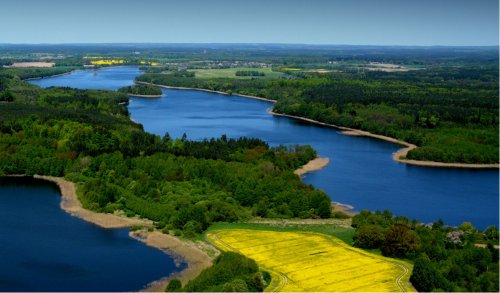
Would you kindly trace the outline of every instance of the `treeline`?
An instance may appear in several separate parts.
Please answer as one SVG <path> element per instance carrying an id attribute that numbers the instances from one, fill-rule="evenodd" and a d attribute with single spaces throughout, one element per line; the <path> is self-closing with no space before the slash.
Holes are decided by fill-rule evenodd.
<path id="1" fill-rule="evenodd" d="M 160 88 L 155 86 L 140 84 L 142 85 L 135 85 L 123 87 L 119 89 L 118 90 L 118 91 L 126 94 L 135 95 L 145 95 L 158 96 L 162 95 L 162 92 Z"/>
<path id="2" fill-rule="evenodd" d="M 262 292 L 271 280 L 270 274 L 265 271 L 259 271 L 258 267 L 255 261 L 237 253 L 231 252 L 222 252 L 222 254 L 215 259 L 213 266 L 204 270 L 194 279 L 190 281 L 183 287 L 181 283 L 177 278 L 170 281 L 166 289 L 167 292 Z"/>
<path id="3" fill-rule="evenodd" d="M 37 78 L 41 78 L 49 76 L 62 74 L 70 72 L 81 67 L 73 66 L 59 66 L 61 67 L 41 68 L 32 67 L 22 68 L 4 68 L 0 70 L 0 75 L 6 76 L 8 77 L 12 77 L 16 76 L 21 79 Z"/>
<path id="4" fill-rule="evenodd" d="M 428 69 L 405 72 L 335 72 L 326 74 L 302 72 L 292 74 L 290 78 L 273 81 L 230 79 L 200 79 L 162 74 L 146 74 L 136 78 L 141 81 L 173 86 L 193 87 L 221 91 L 259 96 L 278 101 L 273 108 L 275 112 L 305 117 L 331 124 L 361 129 L 396 138 L 415 144 L 420 147 L 408 153 L 407 159 L 470 163 L 498 163 L 498 106 L 498 65 L 480 64 L 458 67 L 433 67 Z"/>
<path id="5" fill-rule="evenodd" d="M 235 72 L 236 77 L 237 76 L 251 76 L 260 77 L 265 76 L 265 73 L 263 72 L 252 70 L 239 70 Z"/>
<path id="6" fill-rule="evenodd" d="M 151 219 L 165 232 L 190 237 L 202 232 L 214 222 L 233 222 L 254 216 L 287 218 L 291 217 L 316 218 L 327 218 L 331 216 L 330 200 L 325 193 L 303 183 L 292 171 L 315 157 L 316 153 L 312 148 L 304 146 L 283 146 L 271 148 L 261 140 L 248 138 L 230 139 L 224 136 L 218 139 L 190 141 L 185 138 L 173 139 L 167 134 L 161 137 L 144 132 L 141 126 L 129 121 L 127 108 L 118 104 L 128 98 L 119 92 L 82 90 L 63 88 L 40 89 L 18 81 L 12 89 L 9 84 L 7 89 L 16 93 L 27 93 L 28 98 L 0 104 L 0 175 L 13 174 L 64 176 L 79 185 L 79 197 L 84 207 L 101 212 L 125 211 L 128 216 L 137 215 Z"/>
<path id="7" fill-rule="evenodd" d="M 490 226 L 484 231 L 478 231 L 469 223 L 465 222 L 457 228 L 444 226 L 443 221 L 438 221 L 432 225 L 424 225 L 414 221 L 410 221 L 404 217 L 395 217 L 388 211 L 372 213 L 364 210 L 353 218 L 352 225 L 356 229 L 354 237 L 354 245 L 362 248 L 373 249 L 380 249 L 385 256 L 409 258 L 414 261 L 414 268 L 410 280 L 417 290 L 426 292 L 437 291 L 480 291 L 499 292 L 499 255 L 498 251 L 499 231 L 495 226 Z"/>

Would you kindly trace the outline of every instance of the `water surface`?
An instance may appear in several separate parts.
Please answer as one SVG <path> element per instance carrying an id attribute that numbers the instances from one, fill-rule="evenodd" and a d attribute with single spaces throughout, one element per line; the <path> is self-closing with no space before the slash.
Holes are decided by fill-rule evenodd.
<path id="1" fill-rule="evenodd" d="M 70 215 L 59 207 L 60 195 L 58 187 L 52 183 L 29 178 L 0 178 L 0 225 L 2 229 L 0 236 L 0 291 L 130 291 L 139 290 L 152 281 L 159 279 L 184 268 L 184 264 L 177 268 L 172 258 L 159 250 L 148 246 L 128 236 L 128 229 L 104 229 Z"/>
<path id="2" fill-rule="evenodd" d="M 226 134 L 230 137 L 248 136 L 261 138 L 272 145 L 285 144 L 309 144 L 317 150 L 320 156 L 330 158 L 330 164 L 322 170 L 306 175 L 304 181 L 324 190 L 334 201 L 352 205 L 357 210 L 365 209 L 376 210 L 388 209 L 398 215 L 404 215 L 427 223 L 442 219 L 448 224 L 457 225 L 468 220 L 481 229 L 489 225 L 498 225 L 499 201 L 498 170 L 476 170 L 437 168 L 413 166 L 399 163 L 392 160 L 392 153 L 401 147 L 395 144 L 366 137 L 353 137 L 340 134 L 336 129 L 316 125 L 284 117 L 278 117 L 268 114 L 267 110 L 272 107 L 271 103 L 245 98 L 191 90 L 162 90 L 164 95 L 158 99 L 132 98 L 129 107 L 132 119 L 144 125 L 145 130 L 162 136 L 167 131 L 174 137 L 181 137 L 184 132 L 191 139 L 198 139 L 216 137 Z M 78 72 L 59 77 L 37 80 L 37 84 L 44 86 L 56 85 L 86 88 L 114 89 L 118 86 L 116 80 L 120 78 L 120 86 L 127 85 L 139 71 L 132 67 L 116 67 L 101 70 L 95 75 Z M 103 81 L 103 76 L 109 77 L 109 84 Z"/>

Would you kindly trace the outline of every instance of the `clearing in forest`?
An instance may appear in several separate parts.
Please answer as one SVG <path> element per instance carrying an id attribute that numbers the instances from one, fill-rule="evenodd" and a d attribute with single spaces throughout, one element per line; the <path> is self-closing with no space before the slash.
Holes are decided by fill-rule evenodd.
<path id="1" fill-rule="evenodd" d="M 264 269 L 271 273 L 273 280 L 265 291 L 308 292 L 360 292 L 396 292 L 415 291 L 409 282 L 411 270 L 411 265 L 403 261 L 393 259 L 370 253 L 360 249 L 352 247 L 335 237 L 317 233 L 301 232 L 283 232 L 236 229 L 217 230 L 207 233 L 208 240 L 221 249 L 239 252 L 254 260 Z"/>

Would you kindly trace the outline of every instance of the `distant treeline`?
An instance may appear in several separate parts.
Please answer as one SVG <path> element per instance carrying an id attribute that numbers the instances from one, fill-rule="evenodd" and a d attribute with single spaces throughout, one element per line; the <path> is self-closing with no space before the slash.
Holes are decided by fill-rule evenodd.
<path id="1" fill-rule="evenodd" d="M 246 71 L 238 70 L 240 71 L 236 71 L 235 74 L 237 76 L 265 76 L 265 73 L 263 72 L 251 70 Z"/>

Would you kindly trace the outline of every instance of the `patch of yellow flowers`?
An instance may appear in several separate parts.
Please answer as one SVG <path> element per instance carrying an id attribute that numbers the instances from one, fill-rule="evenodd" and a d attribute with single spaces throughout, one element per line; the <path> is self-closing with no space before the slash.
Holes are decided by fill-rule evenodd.
<path id="1" fill-rule="evenodd" d="M 101 60 L 93 60 L 92 59 L 91 64 L 96 65 L 109 65 L 124 64 L 126 61 L 122 59 L 103 59 Z"/>
<path id="2" fill-rule="evenodd" d="M 271 272 L 273 279 L 271 285 L 267 287 L 265 291 L 302 292 L 322 292 L 326 291 L 345 292 L 382 292 L 415 291 L 409 282 L 409 277 L 411 273 L 411 265 L 405 262 L 373 254 L 350 246 L 336 238 L 318 233 L 296 232 L 283 232 L 236 229 L 228 230 L 217 230 L 207 234 L 208 239 L 222 250 L 232 250 L 243 254 L 255 260 L 262 268 Z"/>

